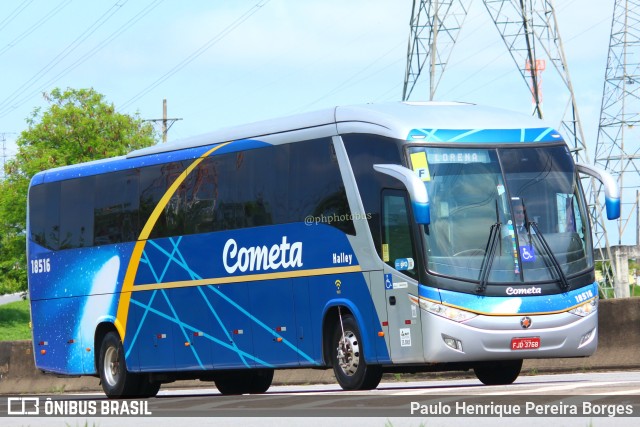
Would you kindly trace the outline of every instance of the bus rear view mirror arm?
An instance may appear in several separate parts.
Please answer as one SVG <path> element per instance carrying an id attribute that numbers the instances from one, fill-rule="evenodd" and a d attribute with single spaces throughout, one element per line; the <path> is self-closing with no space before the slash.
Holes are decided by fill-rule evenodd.
<path id="1" fill-rule="evenodd" d="M 414 171 L 403 166 L 394 164 L 377 164 L 373 166 L 376 171 L 390 176 L 402 182 L 409 194 L 412 205 L 414 217 L 416 223 L 426 225 L 430 223 L 430 218 L 428 194 L 426 188 L 425 183 L 418 177 Z"/>
<path id="2" fill-rule="evenodd" d="M 599 180 L 603 184 L 605 192 L 605 201 L 607 216 L 609 220 L 619 219 L 620 215 L 620 191 L 616 181 L 610 173 L 603 169 L 598 167 L 581 163 L 576 163 L 576 167 L 579 172 L 586 174 Z"/>

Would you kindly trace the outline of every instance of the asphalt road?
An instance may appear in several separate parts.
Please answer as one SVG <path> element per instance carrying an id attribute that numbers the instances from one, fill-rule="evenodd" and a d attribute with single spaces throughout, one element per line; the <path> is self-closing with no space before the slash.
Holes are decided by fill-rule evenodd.
<path id="1" fill-rule="evenodd" d="M 16 294 L 12 294 L 0 295 L 0 305 L 1 305 L 21 300 L 22 298 L 22 293 L 14 293 Z"/>
<path id="2" fill-rule="evenodd" d="M 570 427 L 631 426 L 640 425 L 640 371 L 524 376 L 509 386 L 485 386 L 475 379 L 464 379 L 421 382 L 399 382 L 383 383 L 376 390 L 363 392 L 346 392 L 333 385 L 285 386 L 273 387 L 263 395 L 233 397 L 220 395 L 216 389 L 163 389 L 158 396 L 147 401 L 108 401 L 102 394 L 53 396 L 53 401 L 93 403 L 99 414 L 102 406 L 121 409 L 128 404 L 130 409 L 134 402 L 152 414 L 126 418 L 82 416 L 78 417 L 53 416 L 32 418 L 20 417 L 7 418 L 7 396 L 0 397 L 0 424 L 7 426 L 118 426 L 153 427 L 186 425 L 191 426 L 209 425 L 224 426 L 229 425 L 265 427 L 303 426 L 307 427 L 345 425 L 351 426 L 414 427 L 454 426 L 473 424 L 473 427 L 514 426 L 566 426 Z M 516 412 L 516 406 L 521 412 L 516 416 L 508 416 L 507 411 Z"/>

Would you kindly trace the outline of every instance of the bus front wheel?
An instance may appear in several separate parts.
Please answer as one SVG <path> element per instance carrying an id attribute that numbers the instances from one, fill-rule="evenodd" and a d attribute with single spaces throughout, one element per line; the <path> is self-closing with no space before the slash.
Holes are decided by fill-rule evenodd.
<path id="1" fill-rule="evenodd" d="M 474 367 L 474 373 L 481 382 L 486 385 L 505 385 L 513 383 L 519 375 L 523 364 L 523 359 L 517 360 L 496 361 L 488 362 L 482 362 Z"/>
<path id="2" fill-rule="evenodd" d="M 336 379 L 340 386 L 345 390 L 369 390 L 377 387 L 382 377 L 382 368 L 378 365 L 369 365 L 365 362 L 361 336 L 357 323 L 351 315 L 342 316 L 342 322 L 338 321 L 333 336 L 331 343 L 331 355 L 333 368 Z"/>

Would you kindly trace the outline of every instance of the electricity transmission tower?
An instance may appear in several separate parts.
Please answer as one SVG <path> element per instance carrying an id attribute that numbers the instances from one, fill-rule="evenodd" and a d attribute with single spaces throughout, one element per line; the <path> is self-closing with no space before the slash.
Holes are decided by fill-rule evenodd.
<path id="1" fill-rule="evenodd" d="M 589 161 L 572 85 L 561 40 L 552 0 L 483 0 L 483 4 L 491 17 L 504 43 L 532 96 L 535 116 L 543 118 L 542 103 L 539 80 L 540 73 L 547 60 L 560 77 L 565 87 L 566 96 L 565 115 L 560 125 L 563 132 L 573 144 L 579 157 L 588 163 Z M 427 68 L 429 75 L 429 100 L 435 99 L 435 93 L 469 9 L 470 0 L 414 0 L 411 22 L 411 32 L 408 49 L 403 95 L 403 100 L 408 100 L 423 70 Z"/>
<path id="2" fill-rule="evenodd" d="M 426 1 L 414 0 L 412 9 L 411 26 L 411 34 L 409 40 L 406 70 L 403 91 L 403 100 L 408 100 L 424 68 L 428 66 L 430 81 L 429 101 L 434 99 L 436 89 L 445 69 L 463 23 L 467 15 L 470 0 L 440 0 Z"/>
<path id="3" fill-rule="evenodd" d="M 639 245 L 638 236 L 638 189 L 640 185 L 640 149 L 638 125 L 640 121 L 640 36 L 640 2 L 632 0 L 616 0 L 614 6 L 609 48 L 595 156 L 595 164 L 609 170 L 617 178 L 621 193 L 621 198 L 624 202 L 621 208 L 621 216 L 617 223 L 618 245 L 623 245 L 623 237 L 628 237 L 628 245 L 635 236 L 635 245 Z M 619 270 L 614 285 L 616 296 L 622 297 L 629 296 L 627 256 L 619 260 L 619 246 L 612 257 L 609 242 L 601 228 L 596 228 L 595 239 L 601 246 L 606 245 L 608 252 L 608 258 L 612 263 L 612 267 Z M 601 191 L 597 188 L 596 195 Z"/>
<path id="4" fill-rule="evenodd" d="M 531 94 L 534 114 L 540 118 L 544 117 L 540 78 L 543 69 L 554 69 L 564 86 L 556 95 L 563 97 L 563 115 L 559 127 L 569 144 L 573 145 L 576 160 L 591 164 L 587 149 L 562 41 L 552 0 L 483 0 L 484 5 Z M 436 90 L 469 9 L 469 0 L 414 0 L 403 95 L 403 100 L 408 100 L 423 70 L 427 67 L 429 74 L 429 99 L 434 100 Z M 594 245 L 600 248 L 600 259 L 611 259 L 602 209 L 594 181 L 590 180 L 587 185 L 591 203 L 591 214 L 596 236 Z M 614 283 L 615 265 L 609 269 L 604 269 L 605 277 L 604 284 Z M 627 160 L 628 156 L 617 154 L 618 158 Z M 634 156 L 639 159 L 637 147 Z M 637 82 L 640 87 L 640 75 Z M 610 165 L 604 165 L 608 170 Z"/>

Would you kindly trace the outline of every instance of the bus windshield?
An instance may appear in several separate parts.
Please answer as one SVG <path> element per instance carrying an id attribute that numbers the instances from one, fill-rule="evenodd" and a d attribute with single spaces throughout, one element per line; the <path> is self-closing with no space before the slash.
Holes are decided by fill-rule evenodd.
<path id="1" fill-rule="evenodd" d="M 489 284 L 500 284 L 530 282 L 566 282 L 566 278 L 584 271 L 593 265 L 585 204 L 568 147 L 559 146 L 506 148 L 446 148 L 426 146 L 411 146 L 409 152 L 413 168 L 425 182 L 430 197 L 431 213 L 431 224 L 424 229 L 427 270 L 432 273 L 473 282 L 484 280 Z"/>

